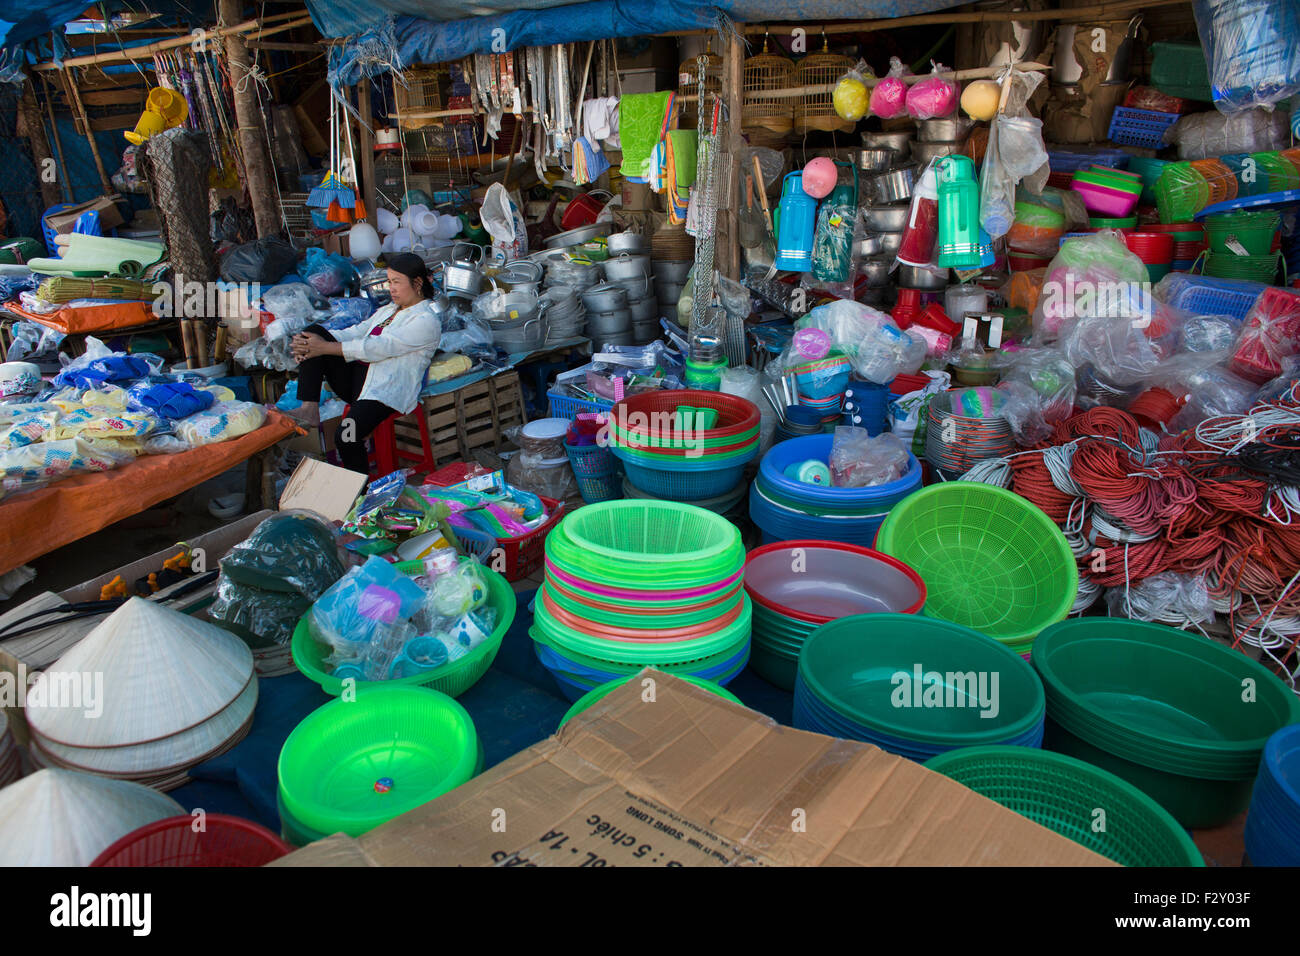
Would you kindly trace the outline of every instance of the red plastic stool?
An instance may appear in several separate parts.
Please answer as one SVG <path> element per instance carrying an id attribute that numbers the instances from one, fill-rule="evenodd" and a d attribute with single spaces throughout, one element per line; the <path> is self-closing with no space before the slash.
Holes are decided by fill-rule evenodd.
<path id="1" fill-rule="evenodd" d="M 369 457 L 372 477 L 381 477 L 402 467 L 411 467 L 416 473 L 429 473 L 436 470 L 427 420 L 421 405 L 416 407 L 416 416 L 421 438 L 421 452 L 416 452 L 398 447 L 394 423 L 397 419 L 407 417 L 395 412 L 377 426 L 371 436 L 372 450 Z"/>

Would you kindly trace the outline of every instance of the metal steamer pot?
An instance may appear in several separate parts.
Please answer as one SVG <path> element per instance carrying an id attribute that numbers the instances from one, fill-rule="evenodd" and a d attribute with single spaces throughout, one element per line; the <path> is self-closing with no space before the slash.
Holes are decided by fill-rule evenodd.
<path id="1" fill-rule="evenodd" d="M 654 278 L 673 285 L 684 285 L 694 264 L 694 260 L 656 260 L 653 264 Z"/>
<path id="2" fill-rule="evenodd" d="M 501 269 L 497 276 L 498 280 L 512 291 L 537 294 L 539 292 L 544 272 L 543 266 L 537 261 L 526 259 L 517 259 L 506 263 Z"/>
<path id="3" fill-rule="evenodd" d="M 606 312 L 590 312 L 587 316 L 587 334 L 593 338 L 619 334 L 629 331 L 632 325 L 631 311 L 624 309 Z"/>
<path id="4" fill-rule="evenodd" d="M 881 172 L 887 170 L 894 162 L 897 154 L 894 150 L 887 148 L 865 147 L 857 150 L 857 168 L 863 172 Z"/>
<path id="5" fill-rule="evenodd" d="M 927 166 L 934 160 L 957 154 L 961 151 L 962 143 L 955 141 L 941 141 L 917 143 L 912 152 L 921 167 Z"/>
<path id="6" fill-rule="evenodd" d="M 627 291 L 621 286 L 606 282 L 592 287 L 583 291 L 580 296 L 584 305 L 589 313 L 607 312 L 626 309 L 627 305 Z"/>
<path id="7" fill-rule="evenodd" d="M 911 198 L 916 168 L 910 165 L 896 168 L 876 176 L 869 180 L 867 190 L 872 202 L 876 204 L 889 204 L 898 203 Z"/>
<path id="8" fill-rule="evenodd" d="M 630 232 L 623 232 L 610 235 L 607 239 L 607 248 L 610 256 L 615 257 L 623 255 L 640 255 L 646 252 L 646 244 L 645 237 L 639 234 Z"/>
<path id="9" fill-rule="evenodd" d="M 659 308 L 657 298 L 652 296 L 640 300 L 630 305 L 629 309 L 633 323 L 652 321 L 657 321 Z"/>
<path id="10" fill-rule="evenodd" d="M 906 160 L 909 155 L 913 134 L 907 131 L 901 132 L 865 132 L 861 134 L 863 146 L 869 148 L 882 148 L 892 150 L 895 154 L 894 163 L 900 163 Z"/>
<path id="11" fill-rule="evenodd" d="M 541 318 L 531 318 L 517 328 L 503 329 L 493 326 L 493 344 L 510 354 L 532 351 L 540 347 L 544 342 L 546 335 L 546 328 Z"/>
<path id="12" fill-rule="evenodd" d="M 636 279 L 650 274 L 650 257 L 644 254 L 638 255 L 623 254 L 606 260 L 603 264 L 605 277 L 609 281 Z"/>
<path id="13" fill-rule="evenodd" d="M 652 296 L 650 285 L 651 281 L 649 276 L 641 276 L 629 279 L 611 280 L 611 284 L 619 286 L 626 290 L 628 305 L 630 306 Z"/>
<path id="14" fill-rule="evenodd" d="M 452 257 L 442 268 L 444 290 L 448 294 L 472 299 L 481 293 L 483 285 L 483 277 L 480 265 L 482 257 L 482 248 L 468 243 L 457 243 L 452 250 Z M 461 250 L 468 250 L 462 257 Z"/>

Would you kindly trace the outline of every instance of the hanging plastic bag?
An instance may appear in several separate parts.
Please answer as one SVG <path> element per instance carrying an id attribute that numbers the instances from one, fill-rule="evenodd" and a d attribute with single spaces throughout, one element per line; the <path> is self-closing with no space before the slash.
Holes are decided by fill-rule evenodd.
<path id="1" fill-rule="evenodd" d="M 902 77 L 909 75 L 898 57 L 891 57 L 889 70 L 886 76 L 879 81 L 871 92 L 869 104 L 869 113 L 883 119 L 893 119 L 904 115 L 907 109 L 908 85 Z"/>
<path id="2" fill-rule="evenodd" d="M 1003 82 L 1008 85 L 1005 109 L 994 117 L 990 128 L 989 139 L 981 171 L 980 196 L 980 224 L 994 240 L 1008 233 L 1015 220 L 1015 193 L 1017 185 L 1024 179 L 1031 192 L 1038 193 L 1044 188 L 1049 171 L 1047 154 L 1042 137 L 1042 121 L 1027 114 L 1027 103 L 1043 79 L 1041 74 L 1011 70 Z"/>
<path id="3" fill-rule="evenodd" d="M 484 227 L 492 238 L 495 257 L 503 257 L 507 261 L 525 256 L 528 251 L 526 227 L 522 217 L 502 183 L 493 183 L 489 186 L 481 207 L 480 216 Z"/>
<path id="4" fill-rule="evenodd" d="M 297 260 L 297 251 L 289 243 L 277 238 L 263 238 L 256 241 L 235 246 L 223 255 L 220 262 L 220 277 L 227 282 L 260 283 L 264 285 L 270 285 L 278 282 L 293 269 Z"/>
<path id="5" fill-rule="evenodd" d="M 959 90 L 950 70 L 932 61 L 932 71 L 931 75 L 913 84 L 907 92 L 905 103 L 908 115 L 917 120 L 924 120 L 949 116 L 956 111 L 959 101 Z"/>
<path id="6" fill-rule="evenodd" d="M 1229 113 L 1258 106 L 1271 107 L 1300 91 L 1300 19 L 1294 3 L 1277 0 L 1195 0 L 1194 12 L 1204 51 L 1214 103 L 1221 112 Z"/>
<path id="7" fill-rule="evenodd" d="M 858 214 L 856 176 L 855 166 L 855 185 L 852 190 L 847 186 L 836 186 L 818 209 L 812 254 L 812 276 L 823 282 L 847 282 L 853 277 L 853 241 Z"/>
<path id="8" fill-rule="evenodd" d="M 833 90 L 832 99 L 837 115 L 844 120 L 855 123 L 867 114 L 870 101 L 870 93 L 865 81 L 874 75 L 864 60 L 859 60 L 856 66 L 841 77 Z"/>

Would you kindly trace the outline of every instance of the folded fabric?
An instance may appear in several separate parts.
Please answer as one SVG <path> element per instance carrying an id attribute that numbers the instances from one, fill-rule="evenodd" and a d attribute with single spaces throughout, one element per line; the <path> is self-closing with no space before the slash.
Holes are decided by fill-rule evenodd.
<path id="1" fill-rule="evenodd" d="M 593 182 L 612 166 L 599 147 L 593 145 L 584 137 L 580 137 L 574 141 L 573 152 L 573 177 L 576 184 L 583 185 Z"/>
<path id="2" fill-rule="evenodd" d="M 619 127 L 623 150 L 623 161 L 620 171 L 625 178 L 635 182 L 648 182 L 651 172 L 651 155 L 655 146 L 673 124 L 675 98 L 672 90 L 640 94 L 624 94 L 619 103 Z"/>
<path id="3" fill-rule="evenodd" d="M 620 149 L 619 98 L 614 96 L 595 98 L 585 101 L 582 107 L 582 135 L 595 145 L 603 142 L 611 148 Z"/>
<path id="4" fill-rule="evenodd" d="M 150 373 L 153 369 L 142 357 L 120 354 L 113 354 L 93 361 L 75 370 L 70 367 L 59 373 L 53 381 L 56 386 L 72 385 L 81 388 L 98 388 L 108 382 L 117 382 L 141 377 Z"/>
<path id="5" fill-rule="evenodd" d="M 128 406 L 133 409 L 149 411 L 171 420 L 186 418 L 210 407 L 215 403 L 215 396 L 207 391 L 200 391 L 188 383 L 176 382 L 147 385 L 143 383 L 132 388 L 129 393 Z"/>

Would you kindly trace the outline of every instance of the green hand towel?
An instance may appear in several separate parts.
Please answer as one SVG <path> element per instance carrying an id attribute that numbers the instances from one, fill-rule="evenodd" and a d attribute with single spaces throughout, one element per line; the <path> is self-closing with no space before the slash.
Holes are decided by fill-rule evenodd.
<path id="1" fill-rule="evenodd" d="M 623 159 L 620 171 L 624 177 L 637 181 L 645 181 L 649 179 L 651 153 L 661 137 L 666 112 L 672 93 L 668 91 L 640 94 L 625 94 L 619 101 L 619 133 L 622 145 Z"/>

